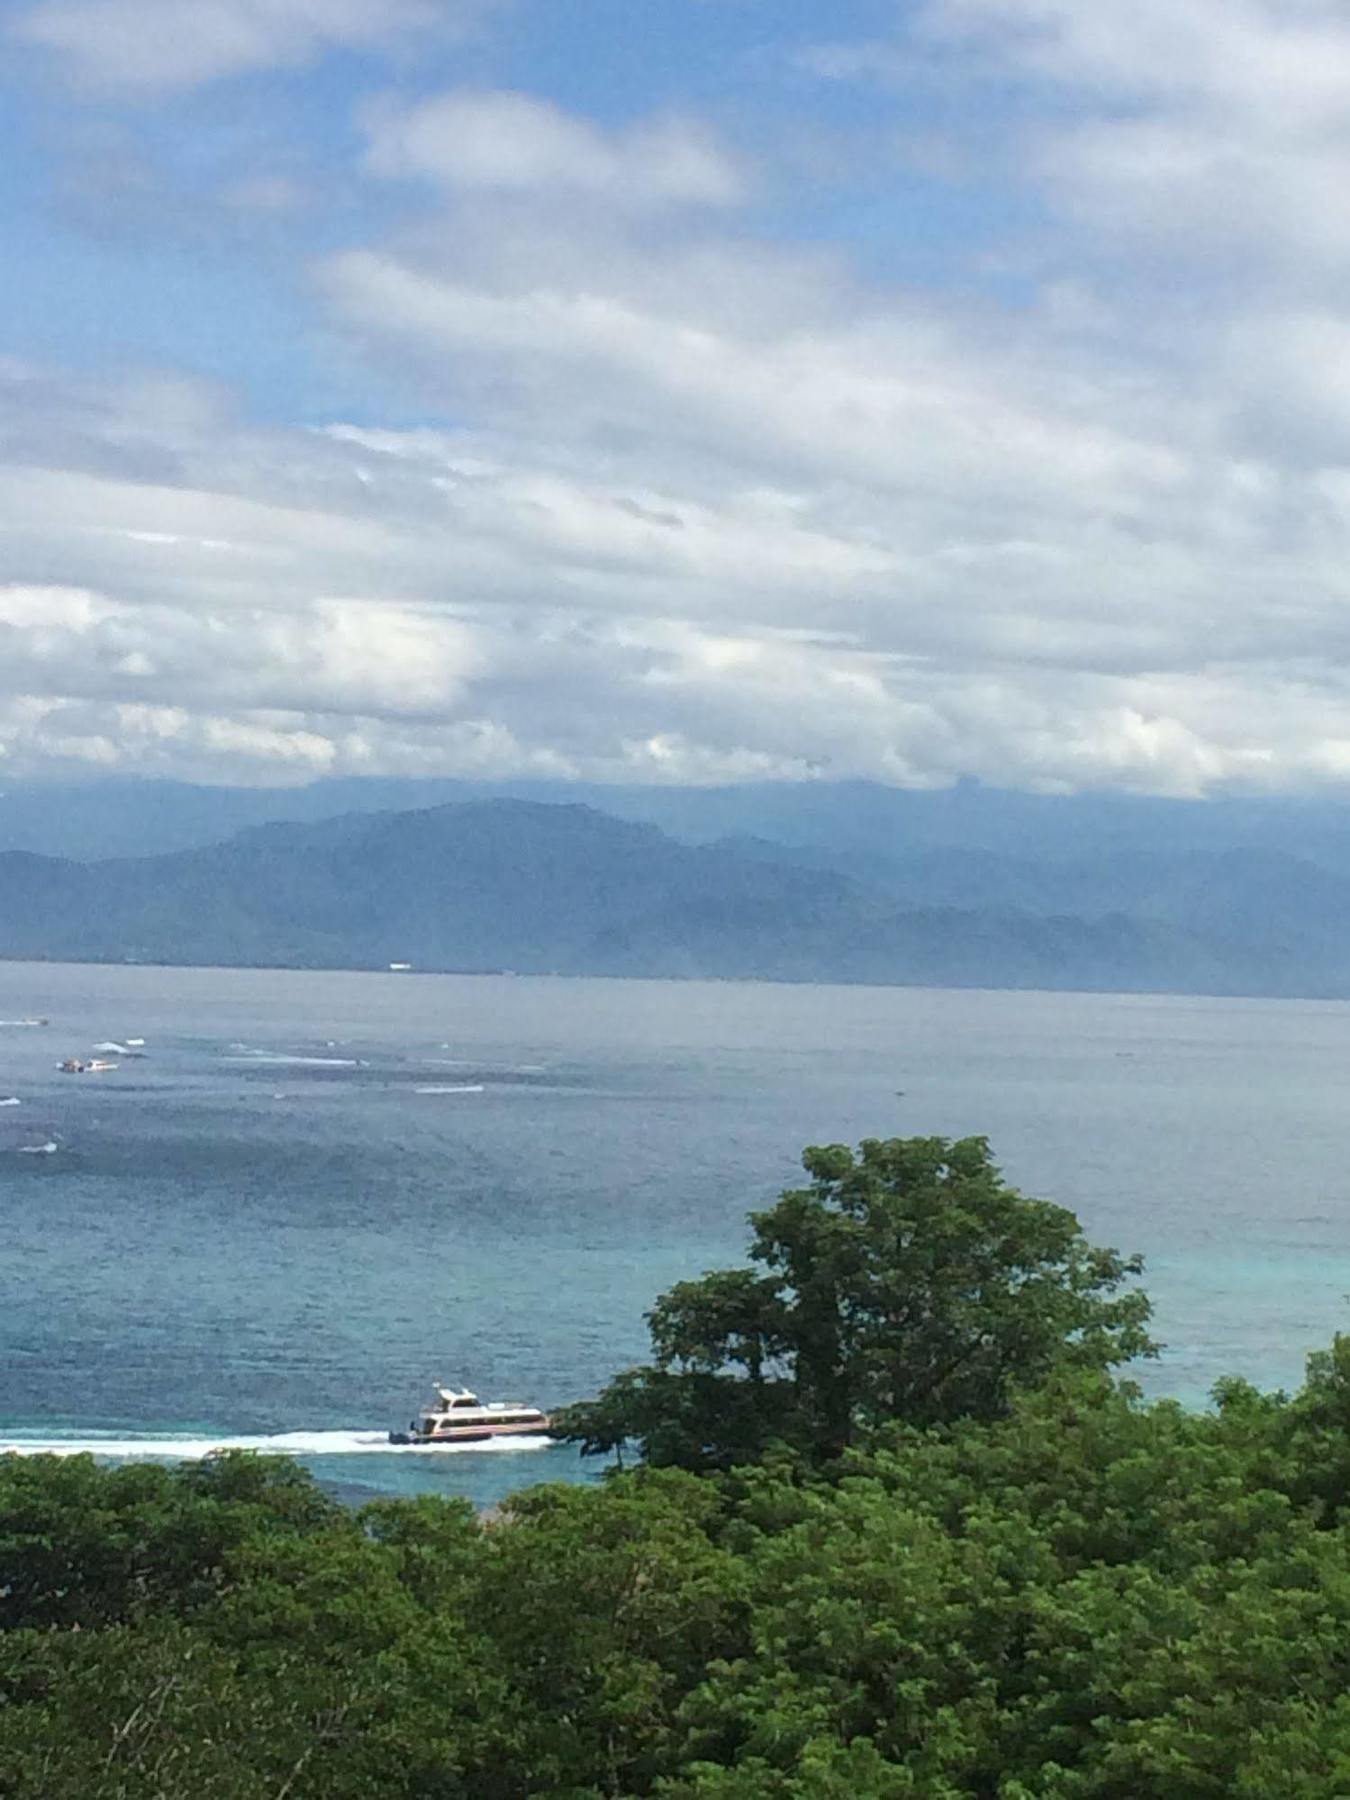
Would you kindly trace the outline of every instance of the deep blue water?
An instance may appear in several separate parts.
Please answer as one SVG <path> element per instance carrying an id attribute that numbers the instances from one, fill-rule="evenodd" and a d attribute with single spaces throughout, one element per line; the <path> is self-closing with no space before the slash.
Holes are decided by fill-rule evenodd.
<path id="1" fill-rule="evenodd" d="M 1144 1252 L 1165 1356 L 1145 1382 L 1199 1403 L 1218 1374 L 1237 1371 L 1268 1385 L 1297 1383 L 1305 1355 L 1345 1323 L 1350 1282 L 1350 1008 L 1342 1004 L 787 986 L 0 965 L 0 1020 L 48 1016 L 47 1027 L 0 1024 L 0 1120 L 0 1445 L 52 1440 L 171 1450 L 233 1438 L 299 1432 L 322 1476 L 352 1489 L 463 1491 L 482 1503 L 528 1481 L 586 1473 L 569 1449 L 388 1453 L 382 1434 L 406 1422 L 434 1379 L 467 1381 L 483 1395 L 548 1405 L 588 1393 L 645 1350 L 644 1307 L 670 1282 L 742 1257 L 746 1215 L 793 1179 L 802 1144 L 908 1132 L 988 1135 L 1011 1180 L 1075 1208 L 1093 1239 Z M 57 1061 L 130 1036 L 146 1039 L 146 1054 L 103 1076 L 61 1076 Z"/>

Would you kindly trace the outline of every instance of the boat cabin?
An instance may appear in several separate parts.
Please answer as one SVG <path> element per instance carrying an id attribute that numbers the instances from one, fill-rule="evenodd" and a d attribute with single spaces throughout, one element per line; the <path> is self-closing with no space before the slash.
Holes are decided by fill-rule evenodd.
<path id="1" fill-rule="evenodd" d="M 441 1439 L 483 1438 L 501 1434 L 547 1431 L 549 1418 L 541 1410 L 518 1403 L 498 1402 L 483 1404 L 471 1390 L 448 1388 L 437 1384 L 435 1401 L 423 1410 L 411 1427 L 409 1435 L 414 1442 Z"/>
<path id="2" fill-rule="evenodd" d="M 428 1412 L 432 1417 L 452 1411 L 462 1411 L 466 1409 L 477 1409 L 479 1405 L 478 1397 L 466 1388 L 461 1390 L 450 1389 L 437 1385 L 436 1390 L 438 1401 Z"/>

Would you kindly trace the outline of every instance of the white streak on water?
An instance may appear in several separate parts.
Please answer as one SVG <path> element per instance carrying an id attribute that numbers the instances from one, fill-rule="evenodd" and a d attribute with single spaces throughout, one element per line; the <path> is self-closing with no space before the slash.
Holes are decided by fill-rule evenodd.
<path id="1" fill-rule="evenodd" d="M 415 1094 L 425 1096 L 476 1093 L 485 1092 L 484 1084 L 460 1084 L 458 1085 L 422 1085 L 414 1089 Z"/>
<path id="2" fill-rule="evenodd" d="M 480 1442 L 430 1446 L 390 1444 L 384 1431 L 333 1430 L 215 1437 L 179 1435 L 118 1437 L 113 1435 L 58 1436 L 15 1432 L 0 1437 L 0 1454 L 39 1455 L 87 1455 L 118 1460 L 196 1460 L 218 1451 L 236 1450 L 307 1457 L 334 1455 L 409 1455 L 430 1457 L 546 1450 L 556 1442 L 545 1435 L 521 1435 Z"/>
<path id="3" fill-rule="evenodd" d="M 361 1065 L 357 1059 L 256 1052 L 249 1052 L 244 1054 L 223 1056 L 220 1060 L 227 1062 L 264 1066 L 355 1068 Z"/>
<path id="4" fill-rule="evenodd" d="M 478 1059 L 428 1058 L 430 1067 L 471 1069 L 493 1074 L 526 1075 L 547 1073 L 546 1065 L 525 1063 L 491 1064 Z"/>

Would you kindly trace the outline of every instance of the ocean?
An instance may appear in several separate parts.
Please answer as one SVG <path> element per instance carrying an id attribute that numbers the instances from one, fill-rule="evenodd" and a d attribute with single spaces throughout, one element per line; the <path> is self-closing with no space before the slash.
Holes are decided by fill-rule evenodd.
<path id="1" fill-rule="evenodd" d="M 795 1180 L 802 1145 L 898 1134 L 986 1134 L 1012 1182 L 1074 1208 L 1092 1240 L 1143 1253 L 1164 1357 L 1140 1371 L 1146 1388 L 1202 1404 L 1216 1377 L 1236 1372 L 1267 1386 L 1298 1384 L 1305 1356 L 1345 1324 L 1350 1283 L 1350 1006 L 1337 1003 L 736 984 L 0 964 L 0 1447 L 179 1458 L 229 1443 L 287 1449 L 348 1497 L 439 1491 L 487 1504 L 535 1480 L 595 1478 L 570 1448 L 541 1443 L 426 1451 L 388 1446 L 437 1381 L 469 1384 L 483 1396 L 546 1406 L 586 1395 L 645 1352 L 644 1308 L 674 1281 L 742 1260 L 748 1213 Z M 60 1060 L 101 1054 L 119 1066 L 106 1074 L 63 1075 Z"/>

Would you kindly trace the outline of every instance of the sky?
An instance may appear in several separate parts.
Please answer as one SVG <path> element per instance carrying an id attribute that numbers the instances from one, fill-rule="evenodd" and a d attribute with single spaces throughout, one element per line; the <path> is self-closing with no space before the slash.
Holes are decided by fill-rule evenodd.
<path id="1" fill-rule="evenodd" d="M 1350 782 L 1350 18 L 1341 0 L 379 0 L 4 0 L 0 24 L 0 780 L 73 779 L 118 773 L 267 786 L 365 774 L 683 783 L 856 778 L 933 788 L 964 778 L 1051 793 L 1101 788 L 1184 796 L 1337 789 Z"/>

